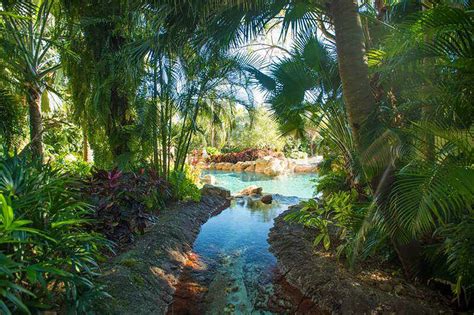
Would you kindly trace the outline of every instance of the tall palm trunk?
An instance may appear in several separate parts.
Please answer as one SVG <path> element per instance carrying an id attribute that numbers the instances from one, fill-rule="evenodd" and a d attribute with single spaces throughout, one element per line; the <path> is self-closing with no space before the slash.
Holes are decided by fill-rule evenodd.
<path id="1" fill-rule="evenodd" d="M 361 151 L 364 145 L 368 145 L 368 127 L 366 123 L 369 116 L 375 111 L 376 107 L 375 99 L 371 91 L 367 62 L 365 54 L 366 49 L 360 17 L 357 11 L 358 6 L 356 0 L 334 0 L 332 3 L 332 11 L 335 29 L 337 53 L 339 64 L 339 71 L 342 83 L 344 99 L 349 122 L 351 127 L 357 149 Z"/>
<path id="2" fill-rule="evenodd" d="M 44 155 L 43 148 L 43 127 L 41 111 L 41 92 L 34 88 L 30 88 L 28 92 L 27 99 L 29 109 L 30 127 L 30 145 L 32 156 L 39 159 L 43 162 Z"/>
<path id="3" fill-rule="evenodd" d="M 114 160 L 117 162 L 120 156 L 129 152 L 128 146 L 130 138 L 129 132 L 125 129 L 129 122 L 126 115 L 128 107 L 128 97 L 121 90 L 118 83 L 112 85 L 111 89 L 109 126 L 108 133 L 109 141 Z"/>
<path id="4" fill-rule="evenodd" d="M 90 161 L 90 157 L 89 144 L 87 131 L 86 126 L 86 124 L 83 124 L 83 137 L 82 150 L 83 160 L 84 162 L 88 162 Z"/>
<path id="5" fill-rule="evenodd" d="M 377 124 L 369 120 L 376 110 L 376 101 L 371 89 L 368 67 L 365 53 L 366 49 L 362 26 L 358 10 L 357 0 L 333 0 L 332 7 L 336 39 L 336 45 L 339 64 L 339 71 L 342 83 L 344 100 L 348 118 L 357 150 L 361 154 L 371 141 L 370 131 Z M 417 241 L 406 244 L 401 244 L 393 237 L 392 242 L 407 276 L 413 276 L 419 264 L 419 253 L 420 247 Z M 386 220 L 397 220 L 396 215 L 390 213 L 386 204 L 393 182 L 394 167 L 389 163 L 383 175 L 378 178 L 375 184 L 376 189 L 375 196 L 378 206 L 384 210 L 384 216 Z"/>

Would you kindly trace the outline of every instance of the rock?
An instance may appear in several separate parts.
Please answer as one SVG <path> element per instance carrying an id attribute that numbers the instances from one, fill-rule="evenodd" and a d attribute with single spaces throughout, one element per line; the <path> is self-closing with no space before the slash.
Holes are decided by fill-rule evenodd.
<path id="1" fill-rule="evenodd" d="M 176 289 L 180 290 L 178 282 L 188 261 L 190 251 L 202 225 L 215 213 L 227 206 L 228 200 L 214 195 L 203 195 L 200 203 L 192 202 L 170 204 L 168 209 L 161 210 L 158 215 L 158 223 L 143 235 L 137 237 L 136 242 L 124 252 L 112 257 L 101 265 L 103 272 L 99 279 L 100 283 L 107 286 L 107 290 L 113 298 L 102 297 L 95 303 L 93 313 L 98 314 L 167 314 L 174 297 L 176 302 L 177 297 L 185 291 L 178 292 L 174 295 Z"/>
<path id="2" fill-rule="evenodd" d="M 299 164 L 294 167 L 294 172 L 297 173 L 312 173 L 317 171 L 317 166 L 313 165 L 305 164 Z"/>
<path id="3" fill-rule="evenodd" d="M 200 180 L 204 183 L 212 185 L 215 185 L 216 181 L 216 179 L 213 175 L 209 174 L 206 175 Z"/>
<path id="4" fill-rule="evenodd" d="M 237 162 L 237 163 L 233 165 L 232 170 L 233 171 L 238 172 L 242 172 L 244 170 L 245 166 L 244 162 Z"/>
<path id="5" fill-rule="evenodd" d="M 266 166 L 263 171 L 264 174 L 271 176 L 277 176 L 283 174 L 285 171 L 285 164 L 282 160 L 275 158 L 271 158 L 268 162 Z"/>
<path id="6" fill-rule="evenodd" d="M 211 162 L 209 165 L 209 169 L 211 170 L 215 170 L 216 168 L 216 163 L 215 162 Z"/>
<path id="7" fill-rule="evenodd" d="M 233 163 L 222 163 L 222 170 L 228 171 L 232 170 L 232 169 L 234 165 Z"/>
<path id="8" fill-rule="evenodd" d="M 357 274 L 346 269 L 343 265 L 338 263 L 334 256 L 314 248 L 314 238 L 315 230 L 287 222 L 284 218 L 289 214 L 298 211 L 299 207 L 295 206 L 284 212 L 274 220 L 274 224 L 269 233 L 270 252 L 274 254 L 278 261 L 278 268 L 290 285 L 302 292 L 316 304 L 321 311 L 316 313 L 353 314 L 427 314 L 452 313 L 447 308 L 442 299 L 435 299 L 436 293 L 428 293 L 433 299 L 427 300 L 425 296 L 415 297 L 415 295 L 394 294 L 398 291 L 408 290 L 409 286 L 405 284 L 403 289 L 389 281 L 379 281 L 376 286 L 373 281 L 359 281 Z M 427 292 L 431 292 L 427 287 Z"/>
<path id="9" fill-rule="evenodd" d="M 209 169 L 210 165 L 202 161 L 198 162 L 195 166 L 195 168 L 200 169 Z"/>
<path id="10" fill-rule="evenodd" d="M 246 172 L 255 172 L 256 165 L 255 161 L 252 161 L 248 163 L 247 162 L 243 162 L 248 164 L 245 164 L 243 171 Z"/>
<path id="11" fill-rule="evenodd" d="M 257 159 L 255 162 L 255 172 L 260 173 L 264 173 L 266 168 L 267 168 L 269 163 L 272 158 L 273 157 L 263 157 L 265 158 Z"/>
<path id="12" fill-rule="evenodd" d="M 261 195 L 262 193 L 262 187 L 259 187 L 255 185 L 253 185 L 244 189 L 238 193 L 238 195 L 243 196 L 257 195 Z"/>
<path id="13" fill-rule="evenodd" d="M 219 196 L 225 198 L 230 198 L 231 194 L 230 191 L 221 187 L 216 186 L 208 184 L 205 184 L 203 188 L 201 189 L 201 193 L 204 195 L 210 195 Z"/>
<path id="14" fill-rule="evenodd" d="M 231 170 L 234 165 L 235 164 L 224 162 L 220 163 L 217 163 L 215 164 L 216 170 L 222 170 L 227 171 Z"/>
<path id="15" fill-rule="evenodd" d="M 271 204 L 273 199 L 272 195 L 270 194 L 266 194 L 265 196 L 264 194 L 260 200 L 262 203 L 267 204 Z"/>

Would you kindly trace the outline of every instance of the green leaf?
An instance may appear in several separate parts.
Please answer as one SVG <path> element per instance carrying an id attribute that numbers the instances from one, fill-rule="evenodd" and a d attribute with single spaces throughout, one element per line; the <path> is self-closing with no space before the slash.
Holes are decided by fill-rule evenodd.
<path id="1" fill-rule="evenodd" d="M 11 312 L 5 303 L 1 300 L 0 301 L 0 309 L 2 312 L 2 314 L 9 315 L 13 314 Z"/>
<path id="2" fill-rule="evenodd" d="M 324 238 L 324 234 L 318 234 L 318 235 L 313 242 L 313 246 L 317 246 L 322 240 Z"/>
<path id="3" fill-rule="evenodd" d="M 4 294 L 4 296 L 20 309 L 24 312 L 28 314 L 32 314 L 31 313 L 26 305 L 15 295 L 10 292 L 6 291 Z"/>
<path id="4" fill-rule="evenodd" d="M 324 237 L 323 245 L 326 250 L 329 250 L 330 246 L 330 239 L 329 235 L 325 234 Z"/>
<path id="5" fill-rule="evenodd" d="M 41 96 L 41 110 L 45 113 L 49 113 L 51 110 L 50 105 L 49 94 L 47 90 L 45 89 Z"/>

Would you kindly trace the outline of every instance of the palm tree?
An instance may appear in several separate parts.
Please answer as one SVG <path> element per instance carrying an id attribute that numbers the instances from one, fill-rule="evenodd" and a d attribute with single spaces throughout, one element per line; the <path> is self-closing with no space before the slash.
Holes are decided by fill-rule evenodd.
<path id="1" fill-rule="evenodd" d="M 48 90 L 53 91 L 51 83 L 55 73 L 61 66 L 60 61 L 54 50 L 58 43 L 57 35 L 54 31 L 54 21 L 51 14 L 54 1 L 46 0 L 33 11 L 20 11 L 21 19 L 7 15 L 3 16 L 5 31 L 1 44 L 2 56 L 12 76 L 11 81 L 21 87 L 24 92 L 29 111 L 30 125 L 30 148 L 33 157 L 43 160 L 43 143 L 42 139 L 43 127 L 41 108 L 42 98 L 46 100 Z"/>
<path id="2" fill-rule="evenodd" d="M 331 2 L 331 13 L 333 18 L 339 67 L 339 71 L 342 83 L 344 100 L 348 117 L 356 146 L 361 153 L 371 142 L 369 132 L 370 128 L 366 121 L 373 121 L 368 118 L 373 117 L 377 108 L 370 84 L 367 61 L 364 36 L 358 11 L 358 2 L 355 0 L 335 0 Z"/>

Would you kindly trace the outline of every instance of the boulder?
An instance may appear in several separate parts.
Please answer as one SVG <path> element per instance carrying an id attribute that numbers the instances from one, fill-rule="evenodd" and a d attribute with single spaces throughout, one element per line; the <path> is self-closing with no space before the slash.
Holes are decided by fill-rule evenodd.
<path id="1" fill-rule="evenodd" d="M 216 181 L 216 179 L 213 175 L 209 174 L 206 175 L 200 180 L 204 183 L 212 185 L 215 185 Z"/>
<path id="2" fill-rule="evenodd" d="M 292 171 L 293 173 L 297 164 L 296 163 L 293 159 L 287 159 L 287 168 L 288 172 L 292 173 Z"/>
<path id="3" fill-rule="evenodd" d="M 262 158 L 255 161 L 255 172 L 260 173 L 264 173 L 266 168 L 267 168 L 269 163 L 272 158 L 273 157 L 266 157 Z"/>
<path id="4" fill-rule="evenodd" d="M 266 194 L 261 197 L 260 201 L 265 204 L 271 204 L 273 199 L 272 195 L 270 194 Z"/>
<path id="5" fill-rule="evenodd" d="M 245 172 L 255 172 L 255 169 L 256 165 L 255 161 L 251 161 L 247 164 L 246 164 L 245 168 L 242 170 Z M 246 161 L 245 163 L 247 163 Z"/>
<path id="6" fill-rule="evenodd" d="M 230 198 L 231 194 L 230 191 L 224 188 L 208 184 L 205 184 L 201 190 L 202 195 L 210 195 L 219 196 L 225 198 Z"/>
<path id="7" fill-rule="evenodd" d="M 294 172 L 297 173 L 312 173 L 317 171 L 317 166 L 315 165 L 307 165 L 309 164 L 303 165 L 299 164 L 294 167 Z"/>
<path id="8" fill-rule="evenodd" d="M 221 169 L 225 171 L 229 171 L 232 170 L 232 169 L 234 165 L 233 163 L 229 163 L 225 162 L 227 163 L 221 163 Z"/>
<path id="9" fill-rule="evenodd" d="M 253 185 L 244 189 L 238 193 L 238 195 L 243 196 L 260 195 L 261 195 L 262 191 L 262 187 L 259 187 L 255 185 Z"/>
<path id="10" fill-rule="evenodd" d="M 244 170 L 245 166 L 244 162 L 237 162 L 237 163 L 233 165 L 232 170 L 233 171 L 238 172 L 242 172 Z"/>
<path id="11" fill-rule="evenodd" d="M 263 171 L 264 174 L 271 176 L 276 176 L 280 175 L 284 173 L 286 169 L 285 167 L 285 163 L 281 160 L 276 158 L 273 158 L 269 160 L 267 165 Z"/>

